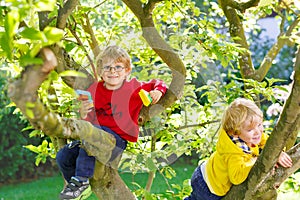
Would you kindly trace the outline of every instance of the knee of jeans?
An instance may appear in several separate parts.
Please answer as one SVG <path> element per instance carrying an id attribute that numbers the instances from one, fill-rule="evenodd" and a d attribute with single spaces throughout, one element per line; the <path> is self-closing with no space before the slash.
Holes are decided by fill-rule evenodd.
<path id="1" fill-rule="evenodd" d="M 62 157 L 62 151 L 61 150 L 57 152 L 56 157 L 56 161 L 59 166 L 61 166 L 63 160 Z"/>
<path id="2" fill-rule="evenodd" d="M 67 163 L 69 159 L 70 159 L 68 155 L 67 157 L 68 151 L 65 151 L 68 149 L 66 149 L 67 147 L 66 146 L 64 147 L 57 152 L 56 157 L 56 161 L 59 167 L 64 166 L 66 161 Z"/>

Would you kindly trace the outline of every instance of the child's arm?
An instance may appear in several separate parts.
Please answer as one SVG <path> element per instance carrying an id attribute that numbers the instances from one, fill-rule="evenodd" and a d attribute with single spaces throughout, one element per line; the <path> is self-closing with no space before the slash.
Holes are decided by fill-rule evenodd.
<path id="1" fill-rule="evenodd" d="M 138 82 L 141 83 L 141 90 L 139 91 L 145 90 L 143 91 L 147 91 L 147 93 L 141 94 L 139 93 L 142 99 L 145 106 L 149 106 L 151 104 L 156 104 L 166 92 L 167 90 L 167 86 L 163 81 L 155 79 L 152 80 L 148 82 Z M 150 97 L 147 97 L 148 96 Z"/>
<path id="2" fill-rule="evenodd" d="M 230 182 L 235 185 L 238 185 L 245 181 L 248 176 L 251 169 L 255 163 L 257 159 L 257 157 L 246 158 L 242 156 L 238 155 L 232 155 L 228 160 L 228 174 Z"/>
<path id="3" fill-rule="evenodd" d="M 281 153 L 278 160 L 278 165 L 279 163 L 282 167 L 289 168 L 287 167 L 292 167 L 292 160 L 288 154 L 284 152 L 281 152 Z"/>

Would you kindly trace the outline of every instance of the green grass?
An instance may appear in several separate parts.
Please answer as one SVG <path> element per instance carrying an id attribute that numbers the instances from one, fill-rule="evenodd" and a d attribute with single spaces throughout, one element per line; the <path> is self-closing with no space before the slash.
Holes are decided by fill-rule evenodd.
<path id="1" fill-rule="evenodd" d="M 62 177 L 59 173 L 55 176 L 46 178 L 42 178 L 38 180 L 31 182 L 4 186 L 0 187 L 0 200 L 53 200 L 58 199 L 58 195 L 63 187 L 63 181 Z M 196 166 L 186 165 L 181 164 L 177 164 L 173 167 L 176 172 L 177 176 L 171 180 L 169 180 L 169 184 L 182 184 L 183 181 L 190 178 Z M 136 182 L 142 187 L 144 187 L 147 181 L 148 175 L 144 173 L 139 173 L 135 175 L 128 173 L 121 173 L 120 175 L 129 188 L 132 190 L 138 189 L 136 185 L 132 184 L 132 182 Z M 156 193 L 163 193 L 169 188 L 164 178 L 159 174 L 157 174 L 153 183 L 151 192 Z M 94 194 L 87 199 L 89 200 L 98 200 Z"/>
<path id="2" fill-rule="evenodd" d="M 42 178 L 38 180 L 31 182 L 4 186 L 0 187 L 0 200 L 54 200 L 58 199 L 58 195 L 63 187 L 63 180 L 61 174 L 57 173 L 58 174 L 52 177 Z M 169 179 L 169 184 L 177 184 L 181 185 L 184 180 L 190 178 L 196 166 L 188 165 L 180 162 L 173 166 L 172 166 L 176 172 L 177 176 L 170 180 Z M 132 183 L 134 182 L 138 183 L 142 187 L 144 187 L 147 181 L 148 175 L 144 173 L 139 173 L 135 175 L 128 173 L 119 173 L 124 181 L 131 190 L 135 190 L 139 188 Z M 157 174 L 154 181 L 151 191 L 153 193 L 163 193 L 169 188 L 164 178 L 159 174 Z M 278 196 L 278 200 L 296 200 L 300 199 L 300 192 L 296 193 L 291 190 L 288 190 L 284 193 L 280 192 Z M 97 200 L 96 196 L 93 193 L 87 200 Z"/>

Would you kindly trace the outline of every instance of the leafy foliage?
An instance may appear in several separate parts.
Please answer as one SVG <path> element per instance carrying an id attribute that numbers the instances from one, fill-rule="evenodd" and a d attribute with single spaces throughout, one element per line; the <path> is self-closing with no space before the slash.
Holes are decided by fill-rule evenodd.
<path id="1" fill-rule="evenodd" d="M 0 140 L 0 180 L 0 184 L 4 183 L 13 182 L 18 179 L 25 179 L 39 176 L 41 173 L 34 167 L 35 154 L 24 148 L 23 149 L 23 145 L 32 143 L 33 144 L 37 144 L 41 141 L 39 138 L 31 139 L 28 136 L 28 131 L 23 131 L 21 130 L 29 124 L 18 114 L 14 114 L 15 108 L 11 104 L 10 106 L 10 101 L 7 96 L 6 79 L 6 73 L 0 70 L 0 127 L 1 131 Z"/>
<path id="2" fill-rule="evenodd" d="M 183 97 L 161 115 L 154 118 L 147 124 L 141 128 L 141 135 L 138 143 L 131 143 L 124 154 L 120 169 L 128 170 L 134 174 L 143 171 L 151 173 L 159 172 L 164 175 L 166 182 L 176 176 L 170 165 L 183 155 L 187 155 L 195 158 L 193 162 L 207 158 L 213 151 L 222 111 L 233 99 L 242 96 L 248 98 L 261 97 L 262 109 L 267 113 L 267 106 L 277 103 L 283 104 L 284 100 L 277 95 L 276 91 L 287 91 L 282 85 L 281 79 L 288 79 L 292 64 L 289 50 L 282 52 L 283 61 L 274 70 L 270 70 L 269 76 L 274 78 L 266 78 L 264 82 L 241 79 L 238 66 L 238 54 L 246 51 L 228 39 L 227 28 L 223 14 L 215 1 L 195 1 L 172 0 L 160 2 L 153 13 L 157 28 L 162 36 L 181 57 L 187 69 L 187 78 Z M 134 66 L 132 76 L 145 81 L 154 78 L 160 78 L 169 84 L 171 80 L 171 72 L 165 64 L 144 41 L 138 22 L 130 10 L 119 1 L 106 1 L 102 2 L 82 0 L 80 5 L 68 20 L 68 28 L 63 32 L 53 27 L 51 23 L 41 31 L 38 26 L 37 11 L 49 11 L 49 16 L 56 16 L 57 12 L 56 1 L 31 1 L 31 5 L 24 1 L 14 1 L 6 0 L 6 6 L 0 8 L 2 13 L 7 13 L 4 18 L 0 18 L 0 54 L 4 56 L 6 69 L 11 72 L 11 76 L 17 76 L 21 70 L 19 66 L 41 63 L 35 56 L 41 47 L 56 43 L 64 47 L 68 54 L 74 57 L 76 62 L 91 71 L 90 63 L 87 59 L 87 54 L 92 55 L 93 49 L 89 49 L 90 41 L 86 26 L 88 20 L 92 21 L 94 34 L 101 48 L 110 44 L 118 44 L 127 50 L 132 58 Z M 81 76 L 71 71 L 60 74 L 52 72 L 39 90 L 40 97 L 50 110 L 64 117 L 76 117 L 77 106 L 73 89 L 69 88 L 62 80 L 62 76 Z M 187 180 L 171 187 L 163 194 L 152 194 L 142 186 L 134 192 L 139 196 L 143 196 L 147 199 L 170 198 L 181 198 L 190 192 Z M 37 154 L 36 163 L 45 162 L 47 157 L 54 157 L 52 145 L 46 137 L 40 131 L 33 131 L 30 136 L 39 136 L 44 139 L 38 144 L 25 146 Z M 265 0 L 255 12 L 257 17 L 269 14 L 274 10 L 271 0 Z M 260 59 L 271 45 L 266 46 L 256 45 L 252 49 L 256 67 L 260 64 Z M 270 132 L 279 115 L 268 117 L 268 130 Z M 278 77 L 282 65 L 288 73 Z M 248 28 L 252 28 L 250 23 L 253 16 L 244 15 L 245 19 L 249 19 Z M 81 38 L 82 46 L 76 41 L 76 37 Z M 256 32 L 249 36 L 257 36 Z"/>
<path id="3" fill-rule="evenodd" d="M 55 0 L 36 1 L 32 1 L 28 3 L 24 0 L 22 1 L 6 1 L 6 6 L 1 6 L 1 12 L 6 13 L 4 18 L 0 21 L 0 25 L 4 28 L 0 32 L 0 38 L 1 54 L 11 61 L 18 60 L 21 66 L 26 66 L 30 64 L 38 64 L 42 63 L 42 60 L 35 57 L 42 47 L 48 46 L 52 44 L 56 43 L 60 41 L 63 35 L 63 31 L 54 27 L 47 27 L 43 30 L 39 30 L 38 24 L 36 22 L 37 18 L 34 17 L 34 15 L 28 16 L 28 13 L 35 13 L 38 11 L 53 10 L 55 7 Z"/>

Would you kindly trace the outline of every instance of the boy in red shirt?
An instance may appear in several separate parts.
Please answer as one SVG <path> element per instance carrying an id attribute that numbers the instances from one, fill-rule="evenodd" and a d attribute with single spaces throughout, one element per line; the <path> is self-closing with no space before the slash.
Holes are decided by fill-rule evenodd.
<path id="1" fill-rule="evenodd" d="M 113 135 L 116 140 L 116 147 L 113 149 L 110 161 L 112 161 L 123 152 L 127 145 L 127 141 L 136 142 L 139 134 L 138 118 L 140 111 L 143 106 L 143 103 L 139 95 L 139 91 L 143 89 L 148 92 L 152 99 L 152 104 L 157 103 L 165 93 L 167 89 L 166 85 L 163 81 L 157 80 L 152 80 L 148 82 L 141 82 L 136 79 L 127 80 L 132 68 L 130 58 L 127 52 L 118 46 L 110 46 L 104 50 L 100 60 L 100 73 L 102 81 L 93 83 L 88 89 L 92 96 L 93 105 L 87 100 L 82 102 L 80 113 L 81 118 L 90 122 L 97 127 Z M 89 183 L 89 178 L 93 177 L 95 162 L 94 156 L 88 156 L 84 149 L 80 148 L 77 140 L 61 149 L 57 154 L 57 162 L 60 169 L 68 183 L 67 187 L 60 193 L 60 199 L 86 199 L 91 193 L 91 189 Z"/>

